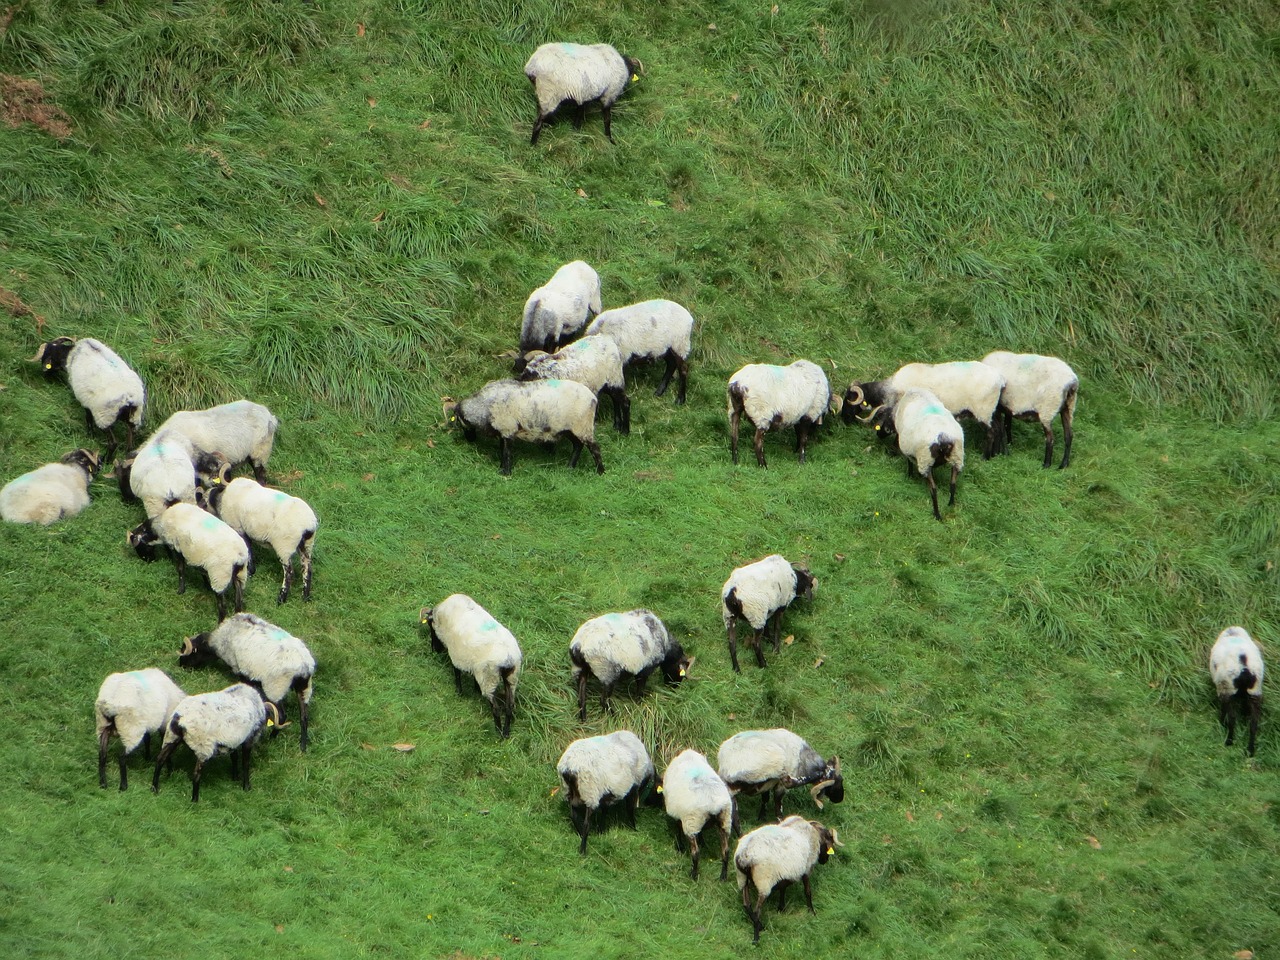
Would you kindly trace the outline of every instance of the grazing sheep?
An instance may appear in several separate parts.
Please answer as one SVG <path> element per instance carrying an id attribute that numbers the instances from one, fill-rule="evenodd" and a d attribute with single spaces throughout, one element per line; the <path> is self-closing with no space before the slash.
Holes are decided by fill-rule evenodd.
<path id="1" fill-rule="evenodd" d="M 754 449 L 758 466 L 767 466 L 763 447 L 765 432 L 794 426 L 800 462 L 805 463 L 807 444 L 811 431 L 821 424 L 826 411 L 839 412 L 842 402 L 831 394 L 827 378 L 822 369 L 810 361 L 798 360 L 787 366 L 750 364 L 738 370 L 728 381 L 728 394 L 732 460 L 738 464 L 739 423 L 744 413 L 755 428 Z"/>
<path id="2" fill-rule="evenodd" d="M 571 820 L 581 837 L 579 853 L 585 855 L 592 814 L 602 807 L 617 804 L 624 804 L 632 830 L 636 828 L 635 818 L 636 808 L 643 794 L 647 792 L 654 779 L 654 766 L 644 745 L 633 732 L 624 730 L 605 735 L 576 740 L 567 747 L 557 764 L 557 772 L 563 786 Z"/>
<path id="3" fill-rule="evenodd" d="M 1226 746 L 1234 743 L 1236 717 L 1233 702 L 1239 703 L 1242 713 L 1247 703 L 1249 718 L 1248 756 L 1254 756 L 1262 704 L 1262 687 L 1264 676 L 1264 666 L 1261 652 L 1257 644 L 1242 627 L 1233 626 L 1221 631 L 1210 654 L 1210 673 L 1218 694 L 1220 709 L 1220 720 L 1227 728 Z"/>
<path id="4" fill-rule="evenodd" d="M 119 758 L 119 790 L 127 790 L 126 757 L 141 743 L 144 748 L 144 759 L 150 760 L 151 732 L 163 733 L 175 707 L 187 696 L 163 670 L 148 668 L 143 670 L 111 674 L 103 681 L 95 701 L 96 728 L 99 747 L 98 771 L 101 788 L 107 788 L 106 771 L 109 743 L 112 736 L 119 736 L 121 743 Z"/>
<path id="5" fill-rule="evenodd" d="M 252 746 L 260 737 L 264 726 L 271 727 L 280 721 L 275 705 L 264 702 L 258 691 L 250 685 L 239 683 L 219 691 L 189 696 L 177 704 L 167 727 L 162 748 L 157 757 L 152 783 L 152 791 L 158 794 L 161 769 L 171 758 L 179 743 L 185 743 L 197 758 L 192 775 L 192 802 L 198 802 L 203 765 L 219 753 L 230 752 L 233 779 L 239 776 L 244 790 L 250 790 L 250 754 Z M 237 774 L 237 758 L 241 770 Z"/>
<path id="6" fill-rule="evenodd" d="M 140 449 L 115 465 L 121 497 L 127 502 L 141 500 L 147 516 L 153 518 L 161 513 L 171 501 L 195 504 L 197 477 L 196 462 L 197 456 L 189 439 L 175 431 L 161 429 L 152 435 Z"/>
<path id="7" fill-rule="evenodd" d="M 267 407 L 247 400 L 240 400 L 199 411 L 179 411 L 168 418 L 156 432 L 176 433 L 189 440 L 195 455 L 216 455 L 233 466 L 246 461 L 252 462 L 256 481 L 266 483 L 266 466 L 272 451 L 278 420 Z"/>
<path id="8" fill-rule="evenodd" d="M 1001 372 L 978 361 L 958 361 L 938 364 L 911 363 L 904 366 L 886 380 L 851 384 L 845 396 L 842 416 L 846 423 L 852 423 L 857 409 L 872 411 L 867 417 L 857 418 L 864 422 L 873 421 L 876 408 L 893 406 L 905 391 L 912 388 L 921 388 L 932 392 L 954 417 L 968 416 L 987 427 L 983 452 L 984 458 L 989 459 L 999 451 L 1003 432 L 999 423 L 998 408 L 1005 385 L 1005 377 Z"/>
<path id="9" fill-rule="evenodd" d="M 250 574 L 254 568 L 250 540 L 269 543 L 279 559 L 283 569 L 283 577 L 277 603 L 282 604 L 288 599 L 294 575 L 293 556 L 298 553 L 301 564 L 304 601 L 310 601 L 312 580 L 312 554 L 318 519 L 306 501 L 276 489 L 264 487 L 256 481 L 245 477 L 230 479 L 230 464 L 224 464 L 218 477 L 205 496 L 206 507 L 244 537 L 250 553 Z"/>
<path id="10" fill-rule="evenodd" d="M 300 749 L 305 752 L 309 741 L 309 706 L 314 690 L 313 681 L 316 665 L 315 659 L 304 642 L 281 628 L 251 613 L 239 613 L 219 624 L 215 629 L 186 639 L 179 655 L 179 664 L 185 668 L 198 668 L 219 659 L 229 667 L 238 679 L 253 686 L 276 708 L 276 725 L 284 725 L 284 699 L 291 690 L 298 696 L 300 723 Z"/>
<path id="11" fill-rule="evenodd" d="M 997 351 L 984 356 L 981 362 L 1001 372 L 1006 382 L 999 406 L 1004 422 L 1004 438 L 1007 446 L 1012 440 L 1012 419 L 1035 420 L 1041 424 L 1045 438 L 1044 468 L 1051 467 L 1054 442 L 1052 425 L 1054 418 L 1061 414 L 1064 438 L 1063 457 L 1058 469 L 1064 469 L 1069 465 L 1073 432 L 1072 426 L 1079 385 L 1078 377 L 1069 365 L 1055 357 Z"/>
<path id="12" fill-rule="evenodd" d="M 665 360 L 666 368 L 655 395 L 661 397 L 668 388 L 674 372 L 679 369 L 677 404 L 685 404 L 688 375 L 688 363 L 694 319 L 687 309 L 673 301 L 657 299 L 608 310 L 596 317 L 587 328 L 587 335 L 605 334 L 618 344 L 624 366 L 638 360 Z"/>
<path id="13" fill-rule="evenodd" d="M 86 429 L 91 431 L 95 425 L 107 434 L 108 442 L 105 458 L 110 461 L 118 444 L 114 426 L 122 419 L 126 424 L 127 448 L 133 448 L 135 429 L 141 429 L 146 397 L 145 388 L 141 379 L 118 354 L 97 339 L 61 337 L 41 345 L 32 362 L 42 363 L 45 376 L 51 379 L 60 372 L 64 372 L 78 402 L 86 409 Z"/>
<path id="14" fill-rule="evenodd" d="M 899 450 L 906 458 L 908 479 L 914 470 L 923 476 L 930 491 L 934 515 L 937 520 L 943 521 L 938 507 L 937 488 L 932 469 L 950 463 L 949 506 L 954 506 L 958 476 L 964 465 L 964 433 L 956 419 L 933 394 L 926 390 L 913 388 L 902 393 L 892 407 L 880 407 L 875 415 L 875 429 L 887 436 L 896 435 Z"/>
<path id="15" fill-rule="evenodd" d="M 763 904 L 773 890 L 778 889 L 778 911 L 785 909 L 786 888 L 798 879 L 802 882 L 809 910 L 814 913 L 810 874 L 815 863 L 825 864 L 839 843 L 836 829 L 792 815 L 779 823 L 762 826 L 742 837 L 736 847 L 734 858 L 738 886 L 742 893 L 743 906 L 753 924 L 753 943 L 758 944 Z M 753 886 L 755 890 L 755 901 L 753 906 L 751 892 Z"/>
<path id="16" fill-rule="evenodd" d="M 616 683 L 629 676 L 634 677 L 636 696 L 642 696 L 648 677 L 659 667 L 667 683 L 678 684 L 686 675 L 694 659 L 686 657 L 680 644 L 671 637 L 662 622 L 649 610 L 638 609 L 622 613 L 611 613 L 588 620 L 579 627 L 571 641 L 569 652 L 578 695 L 579 719 L 586 719 L 586 689 L 589 676 L 594 676 L 601 684 L 601 709 L 610 710 L 610 698 Z"/>
<path id="17" fill-rule="evenodd" d="M 585 386 L 597 395 L 603 393 L 611 398 L 614 428 L 624 434 L 630 433 L 630 402 L 626 394 L 622 358 L 616 342 L 608 336 L 592 335 L 569 344 L 553 354 L 537 351 L 527 354 L 525 367 L 520 377 L 522 381 L 557 379 L 574 381 Z"/>
<path id="18" fill-rule="evenodd" d="M 575 337 L 602 308 L 601 285 L 598 273 L 584 261 L 578 260 L 561 266 L 547 283 L 531 293 L 525 304 L 519 343 L 520 355 L 515 367 L 516 374 L 523 371 L 527 354 L 535 349 L 550 353 Z"/>
<path id="19" fill-rule="evenodd" d="M 48 525 L 64 517 L 76 516 L 89 504 L 88 486 L 99 467 L 98 454 L 82 448 L 65 455 L 59 462 L 47 464 L 14 479 L 0 489 L 0 519 L 15 523 L 34 523 Z"/>
<path id="20" fill-rule="evenodd" d="M 760 818 L 765 817 L 767 801 L 772 798 L 775 817 L 782 818 L 782 797 L 789 788 L 810 785 L 810 793 L 819 810 L 823 809 L 823 797 L 835 804 L 843 801 L 844 789 L 838 756 L 825 760 L 801 737 L 784 728 L 746 731 L 733 735 L 721 744 L 717 758 L 718 773 L 734 795 L 761 795 Z"/>
<path id="21" fill-rule="evenodd" d="M 757 666 L 766 666 L 761 644 L 766 628 L 771 628 L 775 655 L 781 649 L 781 614 L 799 595 L 811 600 L 818 581 L 806 570 L 794 567 L 783 556 L 775 554 L 733 570 L 722 589 L 722 615 L 726 627 L 732 666 L 735 672 L 740 672 L 737 656 L 737 623 L 739 619 L 746 621 L 754 631 L 749 643 L 754 649 Z"/>
<path id="22" fill-rule="evenodd" d="M 580 129 L 585 119 L 586 106 L 595 101 L 601 105 L 605 132 L 610 142 L 614 142 L 611 130 L 611 108 L 630 83 L 637 81 L 642 68 L 640 62 L 621 54 L 609 44 L 546 43 L 538 47 L 526 63 L 523 71 L 533 85 L 539 112 L 532 129 L 531 145 L 536 145 L 540 132 L 560 105 L 567 102 L 576 105 L 575 127 Z"/>
<path id="23" fill-rule="evenodd" d="M 495 727 L 503 739 L 509 735 L 522 659 L 522 652 L 514 636 L 473 599 L 463 594 L 453 594 L 433 607 L 421 610 L 419 621 L 428 628 L 433 650 L 437 652 L 447 650 L 452 664 L 458 695 L 462 694 L 462 673 L 474 676 L 481 693 L 490 702 Z"/>
<path id="24" fill-rule="evenodd" d="M 127 541 L 144 561 L 150 562 L 155 559 L 155 548 L 159 545 L 167 546 L 178 572 L 178 594 L 184 593 L 186 585 L 186 566 L 190 564 L 204 569 L 211 589 L 216 595 L 219 622 L 226 618 L 225 591 L 234 583 L 234 610 L 238 613 L 243 610 L 243 592 L 249 560 L 249 552 L 242 537 L 224 522 L 191 504 L 173 503 L 155 517 L 145 521 L 129 533 Z"/>
<path id="25" fill-rule="evenodd" d="M 477 393 L 456 403 L 446 399 L 445 413 L 461 427 L 467 440 L 473 441 L 478 433 L 499 437 L 501 446 L 501 474 L 510 475 L 512 471 L 512 440 L 517 439 L 533 442 L 553 442 L 562 435 L 567 435 L 574 446 L 568 465 L 575 468 L 584 445 L 589 449 L 595 461 L 598 474 L 605 471 L 599 447 L 594 438 L 594 422 L 597 398 L 589 389 L 578 383 L 561 380 L 547 380 L 524 383 L 512 379 L 489 382 Z"/>
<path id="26" fill-rule="evenodd" d="M 703 755 L 691 749 L 686 749 L 676 756 L 667 767 L 658 789 L 662 794 L 667 814 L 678 822 L 683 835 L 689 842 L 692 862 L 692 878 L 696 880 L 699 874 L 699 835 L 709 820 L 715 820 L 719 829 L 721 841 L 721 881 L 727 878 L 729 836 L 734 818 L 734 800 L 728 788 Z"/>

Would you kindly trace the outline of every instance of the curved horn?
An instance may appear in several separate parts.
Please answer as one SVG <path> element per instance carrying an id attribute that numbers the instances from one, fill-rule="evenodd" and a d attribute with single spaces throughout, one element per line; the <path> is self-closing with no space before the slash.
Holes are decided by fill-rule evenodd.
<path id="1" fill-rule="evenodd" d="M 42 360 L 48 343 L 42 343 L 35 356 L 31 358 L 29 362 L 37 363 Z"/>
<path id="2" fill-rule="evenodd" d="M 810 791 L 812 799 L 819 810 L 824 808 L 823 802 L 820 798 L 820 793 L 835 782 L 833 780 L 823 780 L 811 787 Z"/>
<path id="3" fill-rule="evenodd" d="M 183 656 L 188 655 L 196 651 L 195 650 L 193 642 L 193 638 L 188 637 L 184 639 L 184 643 L 179 655 Z"/>
<path id="4" fill-rule="evenodd" d="M 885 404 L 881 404 L 873 409 L 866 417 L 855 417 L 861 422 L 866 423 L 872 421 L 879 412 L 885 408 Z"/>
<path id="5" fill-rule="evenodd" d="M 865 395 L 860 385 L 856 383 L 852 383 L 848 390 L 848 395 L 846 402 L 856 407 L 861 405 L 865 399 Z"/>
<path id="6" fill-rule="evenodd" d="M 837 776 L 841 774 L 840 761 L 839 756 L 833 756 L 831 759 L 834 765 L 834 771 Z"/>
<path id="7" fill-rule="evenodd" d="M 266 726 L 280 726 L 280 717 L 279 712 L 274 703 L 267 701 L 263 704 L 267 714 Z"/>
<path id="8" fill-rule="evenodd" d="M 428 624 L 433 608 L 429 607 L 424 607 L 420 609 L 420 624 Z"/>
<path id="9" fill-rule="evenodd" d="M 831 831 L 832 833 L 832 841 L 833 845 L 837 846 L 842 847 L 844 846 L 843 842 L 839 841 L 838 837 L 838 833 L 837 829 L 833 827 Z"/>

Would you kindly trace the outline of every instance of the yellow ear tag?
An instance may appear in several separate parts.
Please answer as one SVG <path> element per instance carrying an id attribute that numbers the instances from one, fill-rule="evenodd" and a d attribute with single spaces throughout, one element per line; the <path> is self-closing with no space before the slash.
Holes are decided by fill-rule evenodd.
<path id="1" fill-rule="evenodd" d="M 270 727 L 274 726 L 274 723 L 269 717 L 266 721 L 266 727 Z"/>
<path id="2" fill-rule="evenodd" d="M 828 855 L 834 855 L 834 849 L 829 847 L 826 851 Z"/>
<path id="3" fill-rule="evenodd" d="M 454 416 L 450 416 L 450 422 L 456 422 L 456 417 Z"/>
<path id="4" fill-rule="evenodd" d="M 664 789 L 662 785 L 658 785 L 656 788 L 656 792 L 658 793 L 662 793 Z"/>
<path id="5" fill-rule="evenodd" d="M 879 431 L 881 430 L 881 426 L 879 425 L 877 425 L 873 428 L 877 431 Z"/>
<path id="6" fill-rule="evenodd" d="M 52 365 L 50 363 L 46 363 L 45 365 L 45 369 L 47 370 L 51 369 Z"/>
<path id="7" fill-rule="evenodd" d="M 639 78 L 638 74 L 633 74 L 631 78 L 631 82 L 638 82 Z"/>
<path id="8" fill-rule="evenodd" d="M 679 676 L 681 677 L 685 677 L 686 673 L 685 669 L 682 668 L 679 672 Z"/>
<path id="9" fill-rule="evenodd" d="M 868 409 L 870 408 L 870 404 L 864 401 L 861 405 L 862 410 L 863 409 Z"/>

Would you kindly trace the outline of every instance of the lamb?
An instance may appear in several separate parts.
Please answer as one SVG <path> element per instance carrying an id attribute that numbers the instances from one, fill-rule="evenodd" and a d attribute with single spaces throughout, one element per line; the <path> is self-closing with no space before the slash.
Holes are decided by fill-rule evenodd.
<path id="1" fill-rule="evenodd" d="M 158 545 L 167 546 L 178 571 L 178 594 L 185 593 L 187 563 L 204 569 L 211 589 L 216 595 L 219 623 L 226 618 L 225 590 L 234 583 L 234 610 L 238 613 L 243 610 L 243 593 L 249 561 L 249 552 L 242 537 L 224 522 L 191 504 L 173 503 L 157 516 L 145 521 L 129 533 L 127 541 L 144 561 L 150 562 L 155 559 L 155 550 Z"/>
<path id="2" fill-rule="evenodd" d="M 152 781 L 152 791 L 158 794 L 161 768 L 169 762 L 179 743 L 185 743 L 197 758 L 192 775 L 192 802 L 198 802 L 203 765 L 219 753 L 230 752 L 233 779 L 239 775 L 244 791 L 250 790 L 250 752 L 265 727 L 272 727 L 280 721 L 275 705 L 264 702 L 258 691 L 248 684 L 238 683 L 219 691 L 189 696 L 178 703 L 167 726 L 163 744 L 157 758 Z M 241 770 L 237 774 L 237 758 Z"/>
<path id="3" fill-rule="evenodd" d="M 772 428 L 795 427 L 800 463 L 805 462 L 807 443 L 811 431 L 821 424 L 826 411 L 840 412 L 841 400 L 832 396 L 826 376 L 819 366 L 809 361 L 799 360 L 787 366 L 750 364 L 737 371 L 729 380 L 728 391 L 732 460 L 737 465 L 739 424 L 744 413 L 755 428 L 754 448 L 758 466 L 767 467 L 763 446 L 765 433 Z"/>
<path id="4" fill-rule="evenodd" d="M 161 513 L 170 502 L 182 502 L 194 504 L 196 500 L 196 454 L 190 440 L 178 432 L 161 429 L 152 435 L 138 451 L 115 465 L 121 497 L 126 501 L 142 501 L 147 517 L 153 518 Z"/>
<path id="5" fill-rule="evenodd" d="M 943 521 L 938 508 L 937 487 L 933 474 L 934 467 L 951 464 L 948 506 L 954 506 L 958 476 L 964 465 L 964 433 L 957 420 L 930 391 L 913 388 L 903 392 L 892 407 L 880 407 L 875 416 L 875 429 L 887 436 L 896 434 L 899 450 L 906 456 L 908 478 L 912 477 L 913 469 L 924 477 L 930 491 L 934 515 L 937 520 Z"/>
<path id="6" fill-rule="evenodd" d="M 698 837 L 708 821 L 715 820 L 719 829 L 721 841 L 721 881 L 727 878 L 729 836 L 734 818 L 734 800 L 728 788 L 703 755 L 692 749 L 686 749 L 676 756 L 667 767 L 658 789 L 662 794 L 667 814 L 679 822 L 683 835 L 689 842 L 692 861 L 692 878 L 696 880 L 699 874 L 699 851 Z"/>
<path id="7" fill-rule="evenodd" d="M 462 673 L 474 676 L 481 693 L 490 702 L 495 727 L 503 739 L 509 735 L 522 659 L 522 652 L 514 636 L 473 599 L 463 594 L 453 594 L 431 608 L 422 608 L 419 621 L 428 628 L 433 649 L 437 652 L 447 650 L 452 664 L 457 692 L 462 695 Z"/>
<path id="8" fill-rule="evenodd" d="M 86 410 L 86 429 L 91 431 L 95 425 L 107 434 L 108 442 L 105 458 L 110 461 L 118 444 L 114 426 L 121 421 L 125 422 L 128 450 L 133 447 L 135 429 L 141 429 L 146 401 L 145 387 L 140 377 L 119 355 L 100 341 L 92 338 L 77 339 L 68 337 L 61 337 L 41 345 L 32 362 L 42 363 L 45 376 L 51 379 L 61 372 L 65 374 L 77 400 Z"/>
<path id="9" fill-rule="evenodd" d="M 0 490 L 0 519 L 15 523 L 34 523 L 49 525 L 60 519 L 77 515 L 89 504 L 88 486 L 100 467 L 97 453 L 81 448 L 64 455 L 59 462 L 46 464 L 12 480 Z"/>
<path id="10" fill-rule="evenodd" d="M 783 794 L 792 787 L 808 785 L 815 804 L 821 811 L 824 797 L 834 804 L 844 800 L 844 789 L 838 756 L 825 760 L 801 737 L 784 728 L 745 731 L 730 737 L 720 745 L 717 758 L 718 773 L 735 797 L 739 794 L 761 796 L 759 816 L 765 817 L 767 801 L 772 797 L 775 817 L 781 818 Z"/>
<path id="11" fill-rule="evenodd" d="M 602 308 L 600 277 L 585 261 L 577 260 L 561 266 L 547 283 L 531 293 L 524 307 L 520 339 L 520 358 L 516 361 L 515 373 L 523 372 L 526 354 L 535 350 L 551 352 L 573 339 Z"/>
<path id="12" fill-rule="evenodd" d="M 968 415 L 985 426 L 987 430 L 983 453 L 985 459 L 989 459 L 1000 450 L 1002 432 L 997 414 L 1005 382 L 1004 374 L 978 361 L 959 361 L 937 364 L 912 363 L 904 366 L 886 380 L 851 383 L 844 399 L 843 420 L 852 424 L 857 409 L 872 411 L 867 417 L 859 418 L 865 422 L 872 420 L 878 407 L 894 405 L 905 390 L 921 387 L 934 393 L 946 410 L 956 417 Z"/>
<path id="13" fill-rule="evenodd" d="M 179 664 L 185 668 L 198 668 L 219 659 L 225 663 L 240 681 L 252 685 L 276 710 L 275 724 L 282 725 L 285 717 L 284 699 L 291 690 L 296 694 L 299 706 L 300 732 L 300 749 L 305 753 L 309 742 L 309 706 L 314 690 L 313 681 L 317 663 L 305 643 L 281 628 L 251 613 L 239 613 L 219 624 L 215 629 L 186 639 L 179 654 Z"/>
<path id="14" fill-rule="evenodd" d="M 569 807 L 570 820 L 581 836 L 580 854 L 585 855 L 592 814 L 602 807 L 617 804 L 624 804 L 632 830 L 636 829 L 635 814 L 639 802 L 654 780 L 654 766 L 644 745 L 635 734 L 626 729 L 606 735 L 576 740 L 567 747 L 557 764 L 557 770 Z"/>
<path id="15" fill-rule="evenodd" d="M 608 336 L 592 335 L 570 344 L 551 354 L 540 351 L 532 351 L 527 355 L 524 369 L 520 377 L 522 381 L 554 379 L 570 380 L 580 383 L 598 395 L 603 393 L 611 399 L 614 427 L 619 433 L 630 434 L 630 402 L 626 394 L 622 358 L 616 342 Z"/>
<path id="16" fill-rule="evenodd" d="M 304 601 L 310 601 L 312 581 L 312 553 L 318 520 L 312 508 L 303 500 L 276 489 L 264 487 L 256 481 L 245 477 L 230 479 L 230 464 L 223 464 L 217 480 L 205 496 L 205 507 L 245 538 L 250 554 L 250 574 L 254 573 L 251 540 L 269 543 L 279 559 L 283 569 L 283 578 L 277 601 L 281 605 L 288 599 L 294 576 L 293 558 L 296 553 L 300 557 Z"/>
<path id="17" fill-rule="evenodd" d="M 598 473 L 604 473 L 604 464 L 593 432 L 597 398 L 586 386 L 570 381 L 552 379 L 525 383 L 513 380 L 492 381 L 475 394 L 456 403 L 446 397 L 445 414 L 460 425 L 466 438 L 473 441 L 478 433 L 499 437 L 501 446 L 501 474 L 510 475 L 512 471 L 512 440 L 517 439 L 534 442 L 553 442 L 562 435 L 568 435 L 574 445 L 568 466 L 575 468 L 584 445 L 589 449 L 595 461 Z"/>
<path id="18" fill-rule="evenodd" d="M 781 617 L 783 612 L 799 595 L 811 600 L 818 581 L 806 570 L 795 567 L 780 555 L 775 554 L 733 570 L 722 589 L 722 615 L 727 631 L 732 666 L 735 672 L 741 672 L 737 657 L 737 624 L 739 619 L 746 621 L 754 631 L 749 643 L 754 649 L 757 666 L 766 666 L 761 644 L 766 628 L 771 628 L 775 655 L 780 651 Z"/>
<path id="19" fill-rule="evenodd" d="M 686 308 L 670 300 L 655 299 L 605 311 L 595 318 L 587 328 L 587 335 L 605 334 L 618 344 L 624 366 L 638 360 L 665 360 L 666 370 L 654 395 L 662 397 L 668 388 L 674 372 L 679 369 L 677 404 L 685 404 L 688 375 L 688 363 L 694 319 Z"/>
<path id="20" fill-rule="evenodd" d="M 1264 676 L 1264 665 L 1260 648 L 1243 627 L 1231 626 L 1222 631 L 1214 643 L 1210 656 L 1210 673 L 1218 694 L 1221 721 L 1227 728 L 1226 746 L 1234 743 L 1236 716 L 1233 701 L 1239 703 L 1242 713 L 1246 704 L 1249 712 L 1249 738 L 1247 750 L 1249 756 L 1254 756 L 1262 704 L 1262 687 Z"/>
<path id="21" fill-rule="evenodd" d="M 1052 425 L 1054 418 L 1061 414 L 1064 438 L 1063 457 L 1058 469 L 1064 469 L 1069 465 L 1072 439 L 1072 425 L 1079 384 L 1078 377 L 1069 365 L 1056 357 L 995 351 L 982 358 L 982 363 L 999 371 L 1007 381 L 998 407 L 1004 422 L 1004 437 L 1007 445 L 1012 442 L 1012 419 L 1037 420 L 1042 427 L 1045 438 L 1044 468 L 1051 467 L 1054 442 Z"/>
<path id="22" fill-rule="evenodd" d="M 809 910 L 814 913 L 810 877 L 814 863 L 825 864 L 840 844 L 836 830 L 798 816 L 791 816 L 779 823 L 762 826 L 741 837 L 734 854 L 738 887 L 742 893 L 743 906 L 753 923 L 753 944 L 759 944 L 763 903 L 774 889 L 778 889 L 778 909 L 784 910 L 786 888 L 796 880 L 802 881 Z M 752 886 L 755 890 L 755 902 L 753 907 L 751 893 Z"/>
<path id="23" fill-rule="evenodd" d="M 195 455 L 216 455 L 233 466 L 246 461 L 251 462 L 256 480 L 264 485 L 266 481 L 266 467 L 272 451 L 278 420 L 266 406 L 246 400 L 240 400 L 199 411 L 179 411 L 168 418 L 157 432 L 176 433 L 189 440 Z"/>
<path id="24" fill-rule="evenodd" d="M 127 790 L 126 757 L 142 743 L 145 760 L 150 760 L 151 732 L 162 734 L 176 706 L 187 696 L 163 670 L 148 668 L 143 670 L 110 674 L 102 683 L 95 702 L 96 729 L 99 747 L 98 773 L 101 788 L 107 788 L 106 771 L 109 743 L 113 735 L 119 737 L 121 744 L 119 759 L 119 791 Z"/>
<path id="25" fill-rule="evenodd" d="M 610 698 L 617 682 L 629 676 L 634 677 L 637 696 L 642 696 L 649 676 L 659 667 L 668 683 L 679 684 L 693 664 L 693 658 L 686 657 L 680 644 L 671 637 L 666 628 L 653 612 L 646 609 L 638 609 L 622 613 L 610 613 L 583 622 L 571 640 L 569 652 L 577 690 L 580 720 L 586 719 L 586 688 L 589 675 L 595 677 L 601 682 L 601 709 L 610 710 Z"/>
<path id="26" fill-rule="evenodd" d="M 623 55 L 608 44 L 547 43 L 538 47 L 525 64 L 524 73 L 533 85 L 539 111 L 532 130 L 531 145 L 536 145 L 540 132 L 561 104 L 567 102 L 576 105 L 575 127 L 580 129 L 585 119 L 586 106 L 595 101 L 601 105 L 605 132 L 611 143 L 615 142 L 611 130 L 611 108 L 630 83 L 636 82 L 643 68 L 639 61 Z"/>

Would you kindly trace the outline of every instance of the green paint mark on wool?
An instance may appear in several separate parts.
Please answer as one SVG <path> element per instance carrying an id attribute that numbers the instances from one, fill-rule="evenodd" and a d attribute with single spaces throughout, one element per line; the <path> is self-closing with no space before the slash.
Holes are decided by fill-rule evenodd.
<path id="1" fill-rule="evenodd" d="M 201 524 L 202 528 L 206 530 L 214 530 L 220 525 L 220 521 L 215 517 L 209 515 L 202 519 Z"/>
<path id="2" fill-rule="evenodd" d="M 276 490 L 272 491 L 275 501 L 282 501 L 288 499 L 290 495 L 282 491 Z"/>
<path id="3" fill-rule="evenodd" d="M 923 412 L 927 415 L 941 415 L 947 412 L 943 406 L 936 404 L 931 404 L 925 407 Z"/>
<path id="4" fill-rule="evenodd" d="M 499 625 L 495 620 L 491 618 L 480 625 L 479 630 L 484 631 L 492 631 L 498 629 Z"/>
<path id="5" fill-rule="evenodd" d="M 141 671 L 130 671 L 127 675 L 135 680 L 144 687 L 149 687 L 149 680 L 145 674 Z"/>

